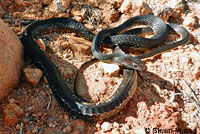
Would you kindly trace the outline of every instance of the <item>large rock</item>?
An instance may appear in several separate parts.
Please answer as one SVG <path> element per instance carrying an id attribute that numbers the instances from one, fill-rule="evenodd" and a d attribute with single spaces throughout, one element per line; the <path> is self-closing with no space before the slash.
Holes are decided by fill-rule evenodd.
<path id="1" fill-rule="evenodd" d="M 2 5 L 0 3 L 0 18 L 2 18 L 4 14 L 4 11 Z"/>
<path id="2" fill-rule="evenodd" d="M 13 31 L 0 19 L 0 101 L 6 97 L 11 89 L 16 87 L 18 84 L 21 74 L 24 65 L 23 56 L 23 46 L 20 41 L 19 39 Z"/>

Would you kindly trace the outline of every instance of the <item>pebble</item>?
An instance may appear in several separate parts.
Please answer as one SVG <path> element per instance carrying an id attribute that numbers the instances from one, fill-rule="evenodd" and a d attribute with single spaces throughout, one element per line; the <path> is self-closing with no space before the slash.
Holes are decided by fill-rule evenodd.
<path id="1" fill-rule="evenodd" d="M 11 126 L 15 126 L 18 122 L 19 121 L 19 117 L 23 114 L 23 111 L 18 105 L 14 104 L 10 104 L 12 103 L 8 104 L 7 104 L 3 110 L 4 118 L 5 122 L 9 123 Z"/>
<path id="2" fill-rule="evenodd" d="M 112 124 L 108 122 L 104 122 L 101 126 L 102 130 L 104 131 L 108 131 L 112 129 L 113 127 L 113 125 Z"/>
<path id="3" fill-rule="evenodd" d="M 36 68 L 35 69 L 27 67 L 25 69 L 24 67 L 24 71 L 23 69 L 25 76 L 26 80 L 33 84 L 35 86 L 37 86 L 39 84 L 40 78 L 41 78 L 43 74 L 41 70 Z"/>
<path id="4" fill-rule="evenodd" d="M 73 52 L 83 54 L 89 54 L 91 51 L 91 47 L 92 43 L 89 41 L 82 38 L 74 37 L 75 36 L 70 36 L 69 39 L 69 44 L 71 48 L 73 51 Z"/>

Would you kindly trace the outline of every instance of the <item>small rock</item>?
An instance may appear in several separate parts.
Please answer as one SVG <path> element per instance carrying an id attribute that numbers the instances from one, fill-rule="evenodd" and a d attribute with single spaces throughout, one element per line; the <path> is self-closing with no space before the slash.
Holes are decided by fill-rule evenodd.
<path id="1" fill-rule="evenodd" d="M 88 41 L 82 38 L 74 37 L 75 36 L 70 36 L 69 39 L 69 43 L 71 44 L 69 44 L 72 50 L 75 52 L 87 54 L 91 52 L 90 47 L 91 49 L 91 42 Z"/>
<path id="2" fill-rule="evenodd" d="M 64 128 L 63 131 L 63 132 L 68 133 L 70 133 L 72 131 L 72 127 L 70 126 L 68 126 Z"/>
<path id="3" fill-rule="evenodd" d="M 18 118 L 23 114 L 23 110 L 18 106 L 15 104 L 7 104 L 4 109 L 3 112 L 4 116 L 4 120 L 7 122 L 12 126 L 14 126 L 18 123 L 19 119 Z"/>
<path id="4" fill-rule="evenodd" d="M 120 67 L 118 65 L 114 64 L 110 64 L 102 62 L 100 62 L 100 63 L 104 70 L 104 73 L 109 76 L 118 76 L 120 69 Z"/>
<path id="5" fill-rule="evenodd" d="M 113 127 L 113 125 L 112 124 L 108 122 L 104 122 L 101 126 L 102 130 L 104 131 L 108 131 L 112 129 Z"/>
<path id="6" fill-rule="evenodd" d="M 96 128 L 100 128 L 101 126 L 101 124 L 97 122 L 96 124 Z"/>
<path id="7" fill-rule="evenodd" d="M 64 12 L 67 8 L 68 9 L 71 3 L 71 0 L 53 0 L 49 7 L 49 11 L 51 12 L 58 13 Z"/>
<path id="8" fill-rule="evenodd" d="M 5 122 L 9 123 L 11 126 L 15 126 L 18 122 L 19 120 L 17 116 L 11 113 L 10 115 L 10 113 L 4 117 Z"/>
<path id="9" fill-rule="evenodd" d="M 39 69 L 28 68 L 24 68 L 24 73 L 27 81 L 28 81 L 34 85 L 35 86 L 37 86 L 39 82 L 41 77 L 42 77 L 43 74 L 41 70 Z"/>

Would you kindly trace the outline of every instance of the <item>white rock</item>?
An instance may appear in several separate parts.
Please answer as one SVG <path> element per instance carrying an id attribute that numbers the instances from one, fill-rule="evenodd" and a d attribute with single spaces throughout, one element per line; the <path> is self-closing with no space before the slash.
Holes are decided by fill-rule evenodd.
<path id="1" fill-rule="evenodd" d="M 102 130 L 104 131 L 108 131 L 112 129 L 113 127 L 113 125 L 112 124 L 108 122 L 104 122 L 101 126 Z"/>
<path id="2" fill-rule="evenodd" d="M 117 76 L 120 70 L 120 67 L 118 65 L 114 64 L 110 64 L 102 62 L 100 62 L 100 63 L 103 68 L 105 74 L 109 76 Z"/>

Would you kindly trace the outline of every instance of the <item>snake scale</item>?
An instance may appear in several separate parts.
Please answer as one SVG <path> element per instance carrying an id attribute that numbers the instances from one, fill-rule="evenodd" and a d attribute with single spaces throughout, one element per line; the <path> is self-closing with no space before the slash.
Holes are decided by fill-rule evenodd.
<path id="1" fill-rule="evenodd" d="M 139 59 L 145 58 L 158 53 L 162 51 L 162 47 L 157 49 L 148 55 L 140 55 L 136 58 L 124 53 L 114 53 L 110 56 L 102 54 L 100 50 L 101 44 L 102 43 L 113 45 L 114 44 L 129 44 L 136 47 L 145 47 L 150 48 L 164 41 L 167 35 L 167 25 L 159 18 L 155 16 L 151 15 L 143 15 L 141 16 L 133 17 L 117 27 L 100 31 L 96 36 L 95 34 L 84 27 L 84 25 L 71 18 L 52 18 L 35 22 L 29 25 L 24 31 L 21 40 L 24 46 L 25 50 L 28 54 L 37 67 L 41 68 L 46 76 L 50 87 L 58 103 L 74 117 L 80 118 L 92 121 L 107 118 L 119 112 L 123 107 L 132 97 L 137 87 L 137 70 L 145 70 L 146 68 L 145 64 Z M 74 32 L 87 39 L 93 40 L 92 51 L 93 55 L 98 59 L 111 63 L 116 63 L 130 69 L 123 69 L 123 74 L 124 78 L 119 87 L 116 93 L 106 102 L 98 104 L 92 104 L 81 101 L 76 95 L 74 95 L 66 84 L 61 74 L 53 62 L 46 56 L 45 52 L 40 49 L 36 42 L 37 37 L 43 34 L 49 31 L 53 31 Z M 142 24 L 146 25 L 151 28 L 146 31 L 153 31 L 155 33 L 153 37 L 148 39 L 138 36 L 131 34 L 131 30 L 124 32 L 124 36 L 118 35 L 119 32 L 135 24 Z M 174 43 L 168 44 L 166 50 L 170 47 L 174 47 L 184 42 L 181 41 L 172 46 Z M 81 69 L 88 65 L 94 62 L 85 62 L 81 67 Z M 185 34 L 182 36 L 183 38 L 189 35 Z M 176 31 L 176 32 L 180 32 L 180 27 Z M 182 39 L 185 41 L 186 43 L 186 39 Z"/>

